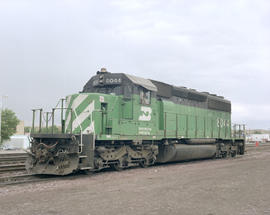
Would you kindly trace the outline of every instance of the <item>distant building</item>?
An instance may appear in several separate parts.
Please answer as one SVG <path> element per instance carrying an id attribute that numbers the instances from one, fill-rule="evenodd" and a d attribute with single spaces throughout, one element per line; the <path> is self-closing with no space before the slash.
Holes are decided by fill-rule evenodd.
<path id="1" fill-rule="evenodd" d="M 269 142 L 270 140 L 270 135 L 268 134 L 250 134 L 246 136 L 247 142 Z"/>
<path id="2" fill-rule="evenodd" d="M 24 135 L 24 121 L 20 121 L 16 128 L 16 132 L 15 135 Z"/>

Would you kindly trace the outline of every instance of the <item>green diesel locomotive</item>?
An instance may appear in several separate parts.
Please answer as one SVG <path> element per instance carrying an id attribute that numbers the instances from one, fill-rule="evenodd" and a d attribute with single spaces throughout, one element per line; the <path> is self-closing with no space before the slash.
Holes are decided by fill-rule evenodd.
<path id="1" fill-rule="evenodd" d="M 110 73 L 102 69 L 84 85 L 82 92 L 70 95 L 61 100 L 60 107 L 53 108 L 51 113 L 46 113 L 45 123 L 42 119 L 44 114 L 41 109 L 33 110 L 33 124 L 31 134 L 31 146 L 27 163 L 27 168 L 29 172 L 37 174 L 46 174 L 65 175 L 80 170 L 96 171 L 108 167 L 112 167 L 118 170 L 135 165 L 144 167 L 158 163 L 163 163 L 186 160 L 233 157 L 239 154 L 244 154 L 245 149 L 244 126 L 238 125 L 231 128 L 231 103 L 220 96 L 183 87 L 177 87 L 158 81 L 150 80 L 121 73 Z M 60 112 L 61 132 L 55 132 L 56 113 Z M 39 110 L 39 127 L 35 128 L 35 115 Z M 44 123 L 46 128 L 41 128 Z"/>

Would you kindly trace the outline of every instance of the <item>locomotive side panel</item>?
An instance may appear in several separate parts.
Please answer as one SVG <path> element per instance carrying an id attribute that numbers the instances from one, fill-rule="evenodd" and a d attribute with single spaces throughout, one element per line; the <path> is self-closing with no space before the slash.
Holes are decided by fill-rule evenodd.
<path id="1" fill-rule="evenodd" d="M 175 104 L 170 101 L 162 101 L 162 108 L 163 112 L 158 115 L 164 119 L 164 124 L 162 128 L 164 129 L 164 138 L 209 138 L 226 139 L 231 138 L 231 129 L 230 125 L 231 117 L 230 113 L 223 112 L 219 111 L 209 110 L 201 108 L 185 106 L 186 105 Z"/>

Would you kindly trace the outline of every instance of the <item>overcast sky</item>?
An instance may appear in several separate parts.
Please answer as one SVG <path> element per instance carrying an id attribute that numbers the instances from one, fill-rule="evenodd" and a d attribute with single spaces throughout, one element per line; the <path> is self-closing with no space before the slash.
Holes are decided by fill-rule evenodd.
<path id="1" fill-rule="evenodd" d="M 233 122 L 244 123 L 250 128 L 270 128 L 270 0 L 228 0 L 224 1 L 216 0 L 108 0 L 86 1 L 72 0 L 66 1 L 48 0 L 44 1 L 0 0 L 0 95 L 9 95 L 4 101 L 4 106 L 13 109 L 20 119 L 30 125 L 31 119 L 31 108 L 44 106 L 48 109 L 56 104 L 59 98 L 80 91 L 85 83 L 102 67 L 106 67 L 109 72 L 121 72 L 162 81 L 172 84 L 194 88 L 200 91 L 207 91 L 221 95 L 232 101 Z"/>

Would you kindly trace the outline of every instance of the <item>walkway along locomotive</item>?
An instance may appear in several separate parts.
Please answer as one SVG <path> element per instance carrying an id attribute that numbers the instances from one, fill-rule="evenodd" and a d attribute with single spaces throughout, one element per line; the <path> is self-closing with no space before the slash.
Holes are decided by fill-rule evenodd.
<path id="1" fill-rule="evenodd" d="M 96 171 L 108 167 L 112 167 L 118 170 L 134 165 L 147 166 L 157 163 L 164 163 L 177 161 L 210 158 L 218 158 L 233 157 L 239 154 L 244 154 L 245 149 L 244 132 L 244 126 L 238 125 L 231 129 L 231 103 L 222 97 L 205 92 L 201 92 L 183 87 L 178 87 L 157 81 L 146 79 L 123 73 L 110 73 L 102 69 L 88 81 L 81 92 L 71 95 L 61 100 L 60 107 L 53 108 L 51 112 L 45 114 L 46 118 L 44 123 L 42 109 L 33 109 L 33 124 L 31 134 L 31 146 L 27 163 L 27 168 L 29 172 L 37 174 L 46 174 L 65 175 L 80 170 Z M 61 132 L 55 133 L 55 126 L 56 112 L 61 114 Z M 39 112 L 39 128 L 35 127 L 35 115 Z M 46 124 L 46 129 L 42 129 L 42 124 Z"/>

